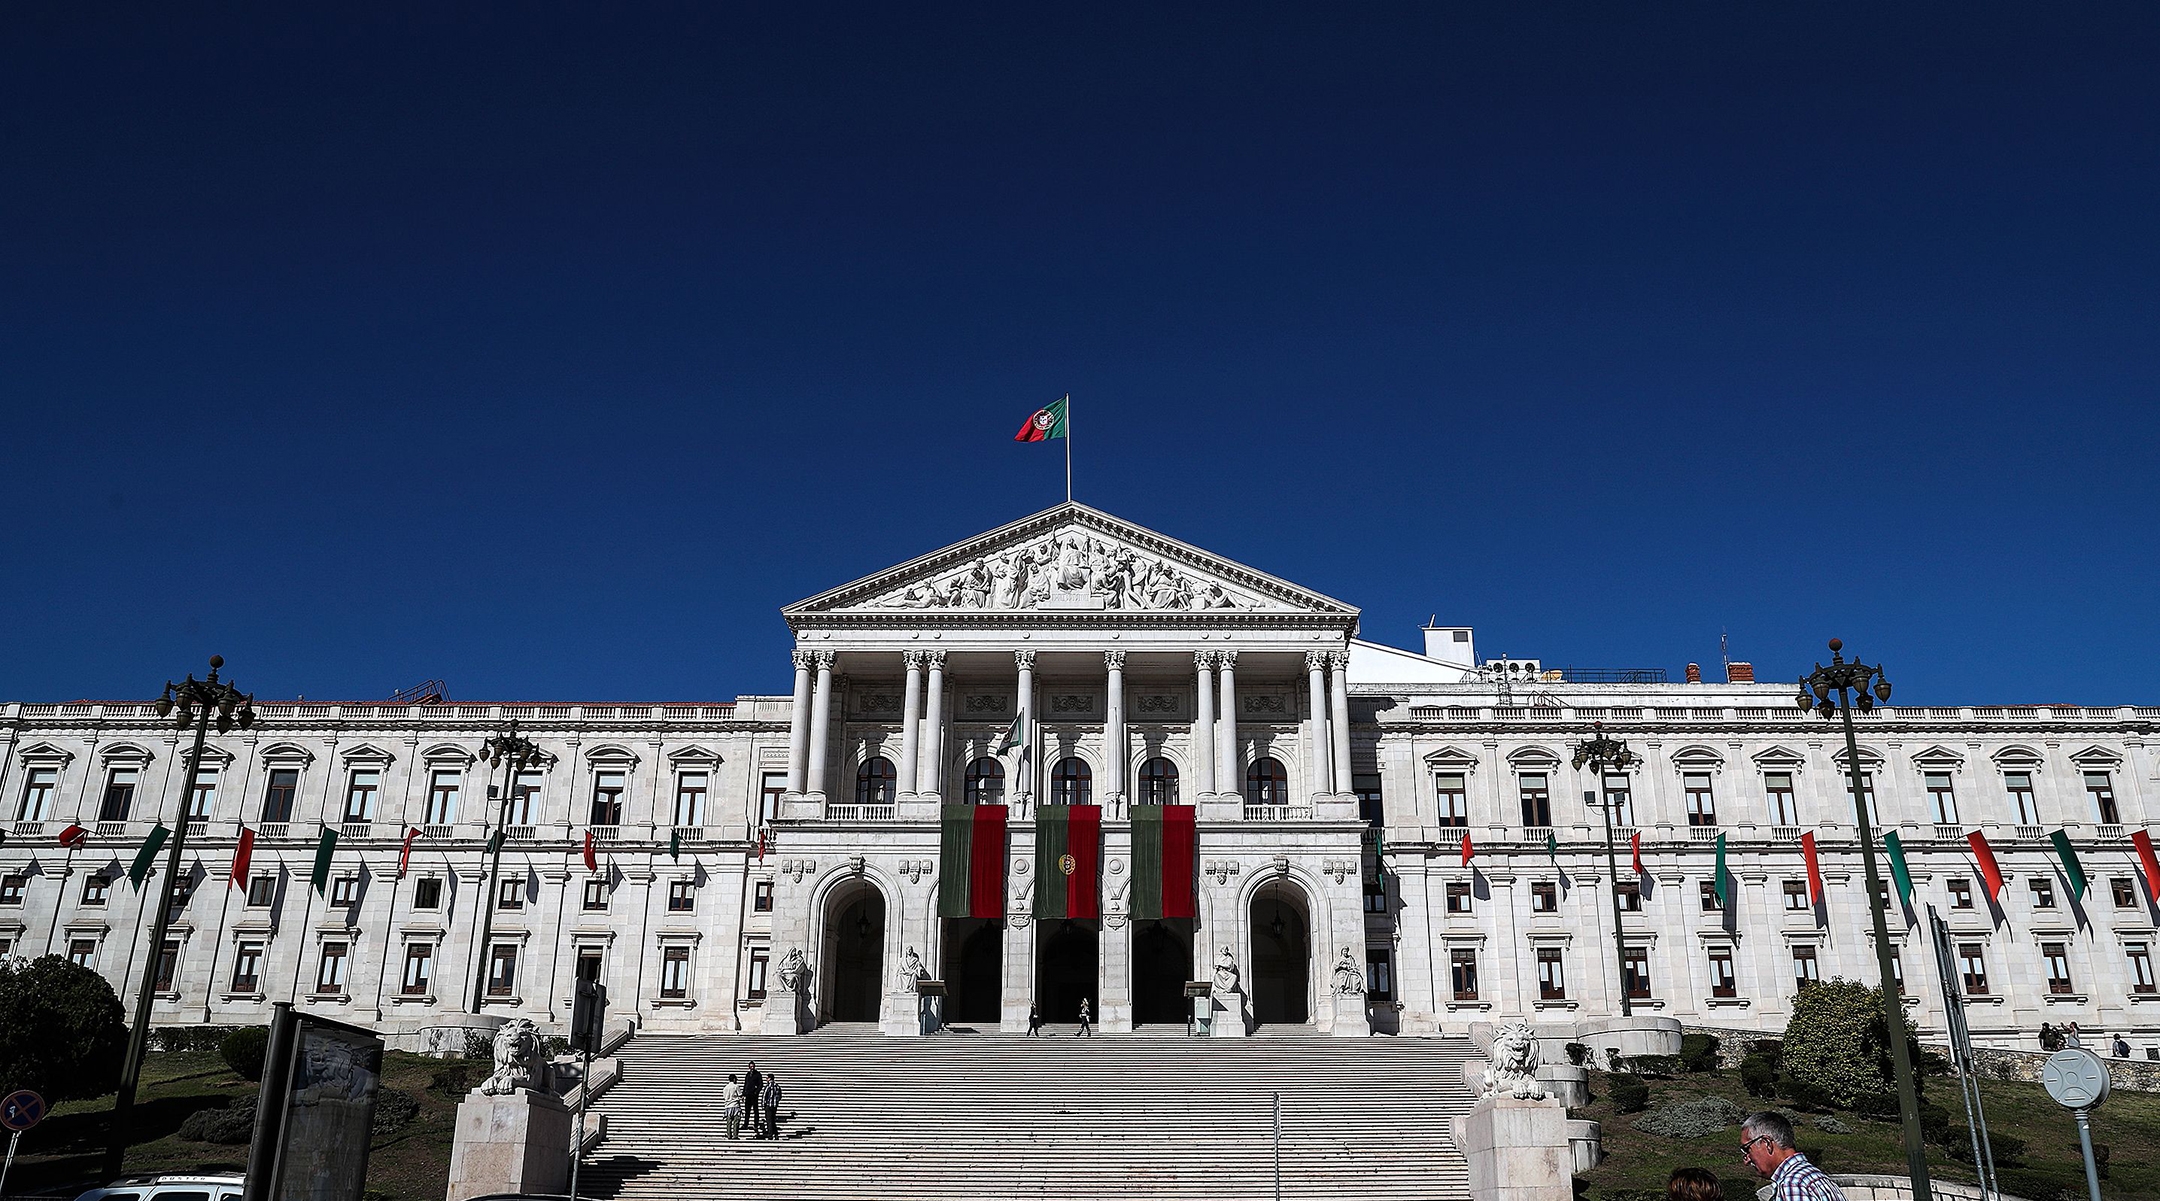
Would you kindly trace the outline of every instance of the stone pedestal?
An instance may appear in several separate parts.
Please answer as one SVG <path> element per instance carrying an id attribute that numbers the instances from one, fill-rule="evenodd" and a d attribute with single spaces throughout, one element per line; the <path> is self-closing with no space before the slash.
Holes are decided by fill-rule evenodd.
<path id="1" fill-rule="evenodd" d="M 1210 1038 L 1243 1038 L 1249 1035 L 1245 1018 L 1245 998 L 1241 989 L 1215 990 L 1210 999 L 1213 1008 L 1210 1024 Z"/>
<path id="2" fill-rule="evenodd" d="M 506 1193 L 561 1194 L 567 1190 L 569 1153 L 575 1116 L 556 1096 L 524 1090 L 501 1096 L 486 1096 L 475 1090 L 459 1105 L 456 1114 L 447 1201 L 464 1201 L 485 1195 Z"/>
<path id="3" fill-rule="evenodd" d="M 1585 1106 L 1589 1103 L 1587 1078 L 1588 1069 L 1564 1064 L 1545 1063 L 1538 1068 L 1535 1078 L 1564 1106 L 1571 1109 Z"/>
<path id="4" fill-rule="evenodd" d="M 1362 993 L 1334 993 L 1333 998 L 1333 1025 L 1330 1033 L 1335 1037 L 1365 1037 L 1371 1033 L 1369 1017 L 1366 1006 L 1366 995 Z"/>
<path id="5" fill-rule="evenodd" d="M 1481 1099 L 1459 1123 L 1459 1143 L 1469 1162 L 1469 1193 L 1479 1201 L 1572 1201 L 1574 1158 L 1566 1109 L 1555 1099 L 1527 1100 L 1495 1096 Z"/>
<path id="6" fill-rule="evenodd" d="M 774 987 L 769 990 L 763 1005 L 760 1032 L 765 1035 L 791 1036 L 807 1032 L 811 1025 L 808 1019 L 805 996 L 801 992 Z"/>
<path id="7" fill-rule="evenodd" d="M 926 1033 L 923 1011 L 923 999 L 915 992 L 896 992 L 885 994 L 880 1007 L 879 1032 L 886 1036 L 913 1037 Z"/>

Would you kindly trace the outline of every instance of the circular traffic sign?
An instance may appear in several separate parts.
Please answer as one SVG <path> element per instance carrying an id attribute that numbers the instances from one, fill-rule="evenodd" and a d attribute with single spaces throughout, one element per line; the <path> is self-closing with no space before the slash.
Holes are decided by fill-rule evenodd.
<path id="1" fill-rule="evenodd" d="M 40 1095 L 33 1091 L 25 1089 L 17 1091 L 0 1100 L 0 1127 L 18 1132 L 27 1130 L 36 1125 L 46 1116 L 46 1103 Z"/>
<path id="2" fill-rule="evenodd" d="M 2071 1109 L 2086 1109 L 2098 1106 L 2106 1100 L 2110 1091 L 2110 1081 L 2106 1063 L 2094 1052 L 2081 1048 L 2066 1048 L 2049 1056 L 2044 1064 L 2043 1082 L 2048 1092 L 2059 1104 Z"/>

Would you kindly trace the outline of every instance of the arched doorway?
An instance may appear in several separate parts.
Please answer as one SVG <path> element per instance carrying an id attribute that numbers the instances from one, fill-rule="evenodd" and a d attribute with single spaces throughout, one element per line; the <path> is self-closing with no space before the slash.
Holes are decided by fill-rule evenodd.
<path id="1" fill-rule="evenodd" d="M 1190 1004 L 1183 994 L 1183 985 L 1193 978 L 1192 944 L 1194 922 L 1190 919 L 1137 920 L 1132 943 L 1133 978 L 1132 983 L 1133 1019 L 1136 1025 L 1159 1024 L 1184 1024 L 1190 1013 Z"/>
<path id="2" fill-rule="evenodd" d="M 958 918 L 945 920 L 943 976 L 949 992 L 944 1003 L 944 1021 L 949 1024 L 968 1022 L 997 1023 L 1001 1016 L 1003 919 Z"/>
<path id="3" fill-rule="evenodd" d="M 1100 1020 L 1101 1006 L 1097 995 L 1099 936 L 1095 921 L 1087 919 L 1045 919 L 1040 922 L 1036 998 L 1044 1020 L 1053 1023 L 1076 1022 L 1082 998 L 1089 1000 L 1091 1016 Z"/>
<path id="4" fill-rule="evenodd" d="M 1302 897 L 1295 889 L 1271 885 L 1254 896 L 1251 911 L 1251 1003 L 1255 1024 L 1303 1024 L 1310 1021 L 1310 925 Z"/>
<path id="5" fill-rule="evenodd" d="M 826 965 L 823 1012 L 824 1020 L 835 1022 L 875 1022 L 880 1018 L 885 932 L 885 902 L 875 888 L 864 887 L 847 897 L 835 899 L 825 933 L 823 961 Z"/>

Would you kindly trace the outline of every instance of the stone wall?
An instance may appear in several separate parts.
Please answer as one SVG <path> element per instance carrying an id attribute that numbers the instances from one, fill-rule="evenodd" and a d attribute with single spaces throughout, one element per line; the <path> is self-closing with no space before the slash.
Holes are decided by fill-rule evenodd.
<path id="1" fill-rule="evenodd" d="M 2008 1050 L 1976 1047 L 1974 1054 L 1979 1073 L 1987 1079 L 2039 1083 L 2048 1053 L 2036 1050 Z M 2160 1092 L 2160 1061 L 2110 1058 L 2104 1055 L 2113 1087 L 2129 1091 L 2152 1093 Z M 1682 1027 L 1684 1034 L 1705 1034 L 1719 1038 L 1719 1066 L 1725 1068 L 1737 1067 L 1755 1040 L 1776 1037 L 1758 1032 L 1689 1025 Z M 1947 1055 L 1948 1045 L 1921 1040 L 1922 1049 Z"/>

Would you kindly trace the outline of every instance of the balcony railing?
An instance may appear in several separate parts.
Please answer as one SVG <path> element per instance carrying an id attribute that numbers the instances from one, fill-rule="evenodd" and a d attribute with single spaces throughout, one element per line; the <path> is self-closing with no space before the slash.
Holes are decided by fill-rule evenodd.
<path id="1" fill-rule="evenodd" d="M 898 807 L 893 804 L 827 804 L 826 809 L 826 818 L 831 821 L 852 822 L 886 821 L 895 819 Z"/>
<path id="2" fill-rule="evenodd" d="M 594 825 L 588 827 L 596 842 L 609 843 L 618 841 L 620 836 L 620 827 L 616 825 Z"/>
<path id="3" fill-rule="evenodd" d="M 1945 824 L 1937 823 L 1934 828 L 1935 838 L 1940 841 L 1966 841 L 1966 833 L 1963 825 Z"/>
<path id="4" fill-rule="evenodd" d="M 265 822 L 260 825 L 258 832 L 263 839 L 285 839 L 288 835 L 289 823 L 283 822 Z"/>
<path id="5" fill-rule="evenodd" d="M 2118 824 L 2102 824 L 2097 827 L 2096 837 L 2103 841 L 2122 841 L 2125 836 L 2125 826 Z"/>
<path id="6" fill-rule="evenodd" d="M 1772 826 L 1772 841 L 1776 842 L 1795 843 L 1799 842 L 1804 830 L 1798 826 Z"/>
<path id="7" fill-rule="evenodd" d="M 704 826 L 699 825 L 678 825 L 672 828 L 675 836 L 685 843 L 700 843 L 705 841 L 706 837 Z"/>
<path id="8" fill-rule="evenodd" d="M 529 842 L 535 840 L 537 831 L 536 826 L 531 824 L 513 824 L 505 827 L 505 837 L 507 841 Z"/>
<path id="9" fill-rule="evenodd" d="M 43 836 L 45 823 L 39 820 L 20 820 L 12 824 L 12 832 L 14 836 L 33 838 Z"/>
<path id="10" fill-rule="evenodd" d="M 1525 826 L 1523 830 L 1523 838 L 1525 842 L 1540 846 L 1544 845 L 1553 835 L 1553 826 Z"/>
<path id="11" fill-rule="evenodd" d="M 449 824 L 423 824 L 422 829 L 423 836 L 431 841 L 441 841 L 451 839 L 454 835 L 454 827 Z"/>
<path id="12" fill-rule="evenodd" d="M 2045 841 L 2046 837 L 2043 827 L 2038 825 L 2017 825 L 2015 829 L 2015 836 L 2018 841 L 2025 842 L 2038 842 Z"/>
<path id="13" fill-rule="evenodd" d="M 128 824 L 125 820 L 111 821 L 100 820 L 95 825 L 95 833 L 101 837 L 124 837 L 127 833 Z"/>
<path id="14" fill-rule="evenodd" d="M 1243 809 L 1243 818 L 1247 821 L 1285 821 L 1311 817 L 1313 810 L 1309 804 L 1246 804 Z"/>
<path id="15" fill-rule="evenodd" d="M 1690 825 L 1689 829 L 1691 841 L 1697 842 L 1714 843 L 1721 832 L 1719 827 L 1712 825 Z"/>

